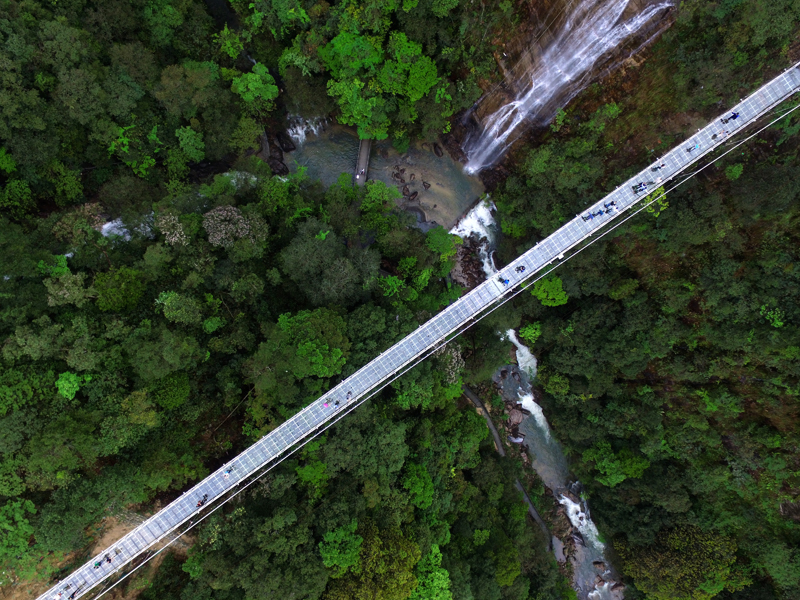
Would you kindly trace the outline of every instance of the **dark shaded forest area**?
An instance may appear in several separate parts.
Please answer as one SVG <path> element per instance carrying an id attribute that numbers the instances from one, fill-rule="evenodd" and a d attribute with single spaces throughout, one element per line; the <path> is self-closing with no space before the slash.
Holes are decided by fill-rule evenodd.
<path id="1" fill-rule="evenodd" d="M 459 240 L 439 227 L 423 235 L 395 205 L 397 191 L 377 182 L 353 189 L 349 173 L 328 189 L 299 173 L 279 178 L 255 155 L 261 134 L 290 114 L 333 115 L 365 137 L 390 138 L 401 152 L 413 138 L 435 139 L 497 79 L 492 45 L 530 16 L 529 3 L 460 0 L 232 1 L 235 16 L 223 25 L 199 0 L 0 0 L 0 532 L 0 590 L 41 589 L 86 558 L 106 516 L 161 506 L 422 323 L 463 292 L 448 279 Z M 144 599 L 256 598 L 538 600 L 575 597 L 512 483 L 523 475 L 520 461 L 496 456 L 483 419 L 460 397 L 462 382 L 484 385 L 509 354 L 495 332 L 518 327 L 540 361 L 541 404 L 588 494 L 594 516 L 628 585 L 626 598 L 787 600 L 800 596 L 800 522 L 798 234 L 800 119 L 794 112 L 556 271 L 547 282 L 505 306 L 306 447 L 200 526 L 188 555 L 172 555 L 125 585 Z M 509 175 L 493 195 L 503 233 L 498 256 L 507 262 L 781 69 L 800 59 L 798 0 L 683 2 L 673 25 L 635 67 L 629 64 L 588 90 L 507 160 Z M 543 514 L 554 501 L 535 485 L 528 491 Z M 101 225 L 120 217 L 126 228 L 118 235 L 102 236 Z"/>

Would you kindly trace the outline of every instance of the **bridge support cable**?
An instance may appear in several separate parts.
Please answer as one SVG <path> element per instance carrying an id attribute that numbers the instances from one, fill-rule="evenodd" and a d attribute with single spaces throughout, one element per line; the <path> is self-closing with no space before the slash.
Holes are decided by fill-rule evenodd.
<path id="1" fill-rule="evenodd" d="M 39 600 L 76 599 L 83 596 L 189 522 L 194 526 L 197 516 L 213 506 L 203 519 L 251 485 L 287 456 L 324 431 L 485 315 L 495 310 L 522 290 L 521 285 L 534 282 L 643 210 L 657 198 L 633 210 L 646 195 L 639 185 L 653 176 L 651 168 L 659 166 L 657 182 L 652 182 L 653 190 L 671 181 L 747 126 L 800 90 L 800 67 L 798 63 L 757 90 L 734 107 L 727 123 L 713 122 L 559 229 L 499 271 L 497 275 L 479 285 L 289 419 L 136 528 L 40 596 Z"/>

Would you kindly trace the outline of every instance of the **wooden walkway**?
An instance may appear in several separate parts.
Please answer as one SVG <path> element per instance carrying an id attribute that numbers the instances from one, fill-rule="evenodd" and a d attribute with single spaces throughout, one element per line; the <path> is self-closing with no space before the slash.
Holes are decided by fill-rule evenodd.
<path id="1" fill-rule="evenodd" d="M 354 176 L 356 185 L 365 185 L 369 172 L 369 162 L 371 146 L 371 139 L 364 140 L 362 139 L 360 143 L 357 163 Z"/>

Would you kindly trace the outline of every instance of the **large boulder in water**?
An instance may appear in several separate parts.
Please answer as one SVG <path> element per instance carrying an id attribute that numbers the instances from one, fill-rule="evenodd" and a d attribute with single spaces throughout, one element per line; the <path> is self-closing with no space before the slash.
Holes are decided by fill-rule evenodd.
<path id="1" fill-rule="evenodd" d="M 278 132 L 276 137 L 279 144 L 283 152 L 291 152 L 297 149 L 289 135 L 283 132 Z"/>
<path id="2" fill-rule="evenodd" d="M 407 185 L 404 185 L 402 189 L 402 195 L 407 197 L 408 196 L 411 194 Z"/>
<path id="3" fill-rule="evenodd" d="M 266 161 L 272 171 L 274 175 L 284 176 L 289 174 L 289 170 L 287 166 L 281 161 L 272 156 L 269 156 Z"/>
<path id="4" fill-rule="evenodd" d="M 433 150 L 435 154 L 438 158 L 443 156 L 443 152 L 440 146 L 436 143 L 434 143 L 433 146 Z"/>
<path id="5" fill-rule="evenodd" d="M 409 201 L 412 201 L 416 199 L 418 195 L 418 191 L 414 191 L 408 198 Z"/>
<path id="6" fill-rule="evenodd" d="M 276 144 L 269 144 L 269 156 L 278 160 L 282 162 L 283 160 L 283 152 L 280 147 Z"/>

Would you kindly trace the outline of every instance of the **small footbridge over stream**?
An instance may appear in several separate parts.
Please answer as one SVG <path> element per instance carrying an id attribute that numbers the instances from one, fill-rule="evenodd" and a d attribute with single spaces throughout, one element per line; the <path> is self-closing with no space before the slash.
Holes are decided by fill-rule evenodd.
<path id="1" fill-rule="evenodd" d="M 359 145 L 359 150 L 355 173 L 355 181 L 356 185 L 365 185 L 369 170 L 369 162 L 372 139 L 361 139 Z"/>
<path id="2" fill-rule="evenodd" d="M 671 180 L 744 128 L 800 90 L 800 67 L 798 63 L 759 89 L 722 116 L 727 123 L 717 119 L 595 204 L 523 254 L 499 272 L 498 276 L 486 281 L 453 303 L 358 371 L 313 402 L 119 540 L 70 574 L 41 596 L 39 600 L 75 599 L 105 589 L 97 587 L 104 582 L 109 585 L 116 574 L 148 552 L 178 536 L 186 524 L 191 525 L 206 511 L 223 503 L 285 457 L 331 425 L 511 296 L 521 283 L 542 277 L 548 266 L 564 258 L 566 253 L 577 251 L 596 234 L 603 232 L 648 193 L 638 184 L 656 179 L 649 191 Z M 361 166 L 362 144 L 358 169 L 363 169 L 366 180 L 366 166 Z"/>

